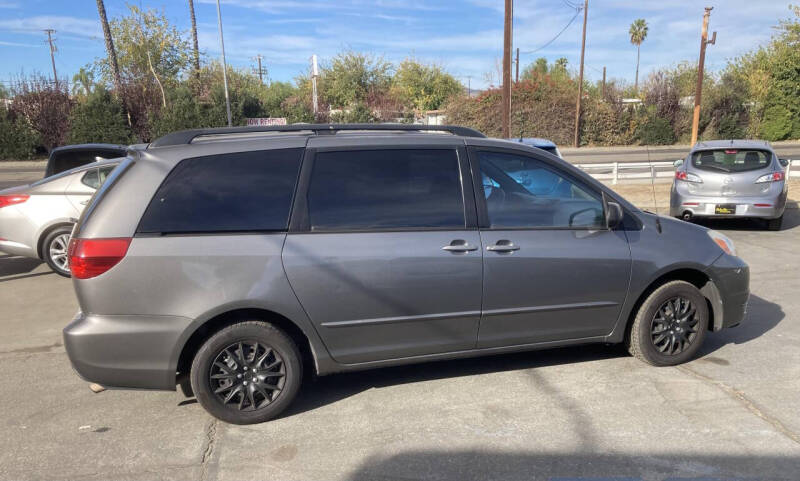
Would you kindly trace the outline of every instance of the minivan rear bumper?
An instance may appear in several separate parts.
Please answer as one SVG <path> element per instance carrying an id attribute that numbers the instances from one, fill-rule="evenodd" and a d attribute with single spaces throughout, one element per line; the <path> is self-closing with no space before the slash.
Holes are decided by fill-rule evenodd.
<path id="1" fill-rule="evenodd" d="M 174 316 L 133 316 L 127 315 L 101 316 L 79 312 L 63 332 L 64 344 L 73 368 L 82 379 L 108 387 L 175 390 L 178 355 L 176 348 L 182 335 L 191 323 L 191 319 Z"/>

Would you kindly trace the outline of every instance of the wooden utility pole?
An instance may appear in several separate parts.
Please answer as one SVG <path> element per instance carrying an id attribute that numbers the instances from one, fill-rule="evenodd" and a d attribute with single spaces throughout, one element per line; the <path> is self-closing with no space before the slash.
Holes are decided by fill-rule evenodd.
<path id="1" fill-rule="evenodd" d="M 576 110 L 574 132 L 574 147 L 579 147 L 579 137 L 581 114 L 582 92 L 584 73 L 584 60 L 586 36 L 588 5 L 588 0 L 585 0 L 583 25 L 581 54 L 579 74 L 578 92 L 578 96 L 576 104 Z"/>
<path id="2" fill-rule="evenodd" d="M 54 59 L 54 52 L 57 50 L 53 43 L 52 35 L 56 31 L 53 29 L 46 29 L 43 31 L 47 34 L 50 51 L 53 73 L 53 80 L 55 85 L 58 86 L 58 80 L 56 71 L 56 67 Z"/>
<path id="3" fill-rule="evenodd" d="M 516 48 L 515 63 L 515 84 L 518 83 L 519 79 L 519 56 L 520 52 L 519 48 Z"/>
<path id="4" fill-rule="evenodd" d="M 707 40 L 708 34 L 708 26 L 710 13 L 713 7 L 706 7 L 703 19 L 701 35 L 700 53 L 698 67 L 696 90 L 694 102 L 693 120 L 692 124 L 691 145 L 694 145 L 697 141 L 698 136 L 702 88 L 704 73 L 704 65 L 706 49 L 707 44 L 715 44 L 716 36 L 716 32 L 714 32 L 711 41 Z"/>
<path id="5" fill-rule="evenodd" d="M 503 57 L 502 107 L 502 138 L 510 138 L 511 89 L 511 55 L 512 33 L 513 11 L 513 0 L 505 0 L 504 40 Z"/>
<path id="6" fill-rule="evenodd" d="M 606 92 L 606 66 L 603 67 L 602 87 L 602 95 L 605 100 Z"/>
<path id="7" fill-rule="evenodd" d="M 257 65 L 258 65 L 256 74 L 257 73 L 261 82 L 263 85 L 263 74 L 264 74 L 266 70 L 262 68 L 262 61 L 263 57 L 261 54 L 257 54 L 253 59 L 257 60 Z"/>

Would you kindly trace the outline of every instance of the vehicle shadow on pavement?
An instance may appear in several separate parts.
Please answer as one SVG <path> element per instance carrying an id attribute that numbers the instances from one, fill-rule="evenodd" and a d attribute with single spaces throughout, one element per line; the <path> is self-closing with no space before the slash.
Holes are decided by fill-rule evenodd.
<path id="1" fill-rule="evenodd" d="M 50 272 L 30 274 L 29 276 L 19 276 L 19 274 L 26 274 L 30 273 L 44 263 L 41 260 L 37 259 L 23 257 L 0 255 L 0 282 L 11 279 L 2 279 L 3 277 L 12 276 L 17 276 L 12 279 L 16 279 L 23 277 L 28 277 L 52 273 Z"/>
<path id="2" fill-rule="evenodd" d="M 746 219 L 732 219 L 696 218 L 693 222 L 706 227 L 722 231 L 727 230 L 756 231 L 766 231 L 766 225 L 762 220 L 745 218 Z M 790 230 L 800 226 L 800 209 L 786 209 L 784 215 L 781 231 Z"/>
<path id="3" fill-rule="evenodd" d="M 612 481 L 637 481 L 646 479 L 722 481 L 752 479 L 795 479 L 800 469 L 800 458 L 771 455 L 713 455 L 659 452 L 645 452 L 640 455 L 630 455 L 602 452 L 602 447 L 595 445 L 593 454 L 582 447 L 572 452 L 506 452 L 489 449 L 446 451 L 409 451 L 389 456 L 371 456 L 348 478 L 352 480 L 397 479 L 451 479 L 468 480 L 499 479 L 507 480 Z M 545 447 L 547 433 L 542 433 Z M 544 449 L 541 445 L 530 449 Z"/>
<path id="4" fill-rule="evenodd" d="M 751 294 L 748 302 L 747 313 L 742 323 L 738 326 L 713 333 L 707 336 L 699 352 L 697 357 L 703 357 L 715 351 L 728 344 L 744 344 L 761 336 L 779 324 L 784 319 L 785 314 L 781 306 L 757 296 Z"/>
<path id="5" fill-rule="evenodd" d="M 347 398 L 369 389 L 418 382 L 507 371 L 523 370 L 558 365 L 594 361 L 629 356 L 623 344 L 615 345 L 592 344 L 586 345 L 445 361 L 437 361 L 405 366 L 392 367 L 320 377 L 304 383 L 297 399 L 281 417 L 286 417 L 312 410 Z M 726 360 L 716 357 L 706 357 L 728 344 L 743 344 L 761 336 L 776 326 L 786 316 L 780 306 L 757 296 L 750 296 L 746 319 L 737 327 L 709 334 L 696 357 L 720 364 L 727 364 Z"/>
<path id="6" fill-rule="evenodd" d="M 449 378 L 519 370 L 616 358 L 627 356 L 627 352 L 620 346 L 595 344 L 508 354 L 494 355 L 458 360 L 436 361 L 404 366 L 390 367 L 319 377 L 304 383 L 296 400 L 281 417 L 288 417 L 331 404 L 369 389 Z"/>

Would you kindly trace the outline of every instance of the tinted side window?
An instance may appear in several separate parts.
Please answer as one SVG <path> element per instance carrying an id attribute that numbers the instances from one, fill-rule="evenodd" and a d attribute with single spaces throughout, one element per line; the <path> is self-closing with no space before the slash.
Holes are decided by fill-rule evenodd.
<path id="1" fill-rule="evenodd" d="M 104 150 L 70 150 L 55 154 L 47 168 L 47 175 L 52 175 L 100 160 L 115 158 L 124 156 L 126 151 Z"/>
<path id="2" fill-rule="evenodd" d="M 530 157 L 512 154 L 489 152 L 479 152 L 479 159 L 489 219 L 491 228 L 518 228 L 522 227 L 539 228 L 575 228 L 600 227 L 604 226 L 603 203 L 599 194 L 577 183 L 546 164 Z"/>
<path id="3" fill-rule="evenodd" d="M 94 189 L 97 189 L 101 184 L 98 173 L 98 169 L 91 169 L 84 174 L 81 179 L 81 182 L 85 185 Z"/>
<path id="4" fill-rule="evenodd" d="M 186 159 L 180 162 L 167 177 L 151 201 L 139 225 L 138 232 L 146 233 L 215 232 L 226 232 L 286 230 L 303 149 L 282 149 L 276 150 L 225 154 Z"/>
<path id="5" fill-rule="evenodd" d="M 457 153 L 453 150 L 393 150 L 325 152 L 316 154 L 308 194 L 309 221 L 312 230 L 370 230 L 416 228 L 465 228 L 465 220 Z"/>

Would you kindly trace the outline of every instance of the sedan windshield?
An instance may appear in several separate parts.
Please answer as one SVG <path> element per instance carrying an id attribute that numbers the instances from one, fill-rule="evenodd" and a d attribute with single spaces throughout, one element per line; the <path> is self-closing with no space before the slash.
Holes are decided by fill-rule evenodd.
<path id="1" fill-rule="evenodd" d="M 695 168 L 712 171 L 733 172 L 740 172 L 760 169 L 768 166 L 772 156 L 770 152 L 761 150 L 741 149 L 718 149 L 716 150 L 706 150 L 693 153 L 691 158 L 692 164 Z"/>

